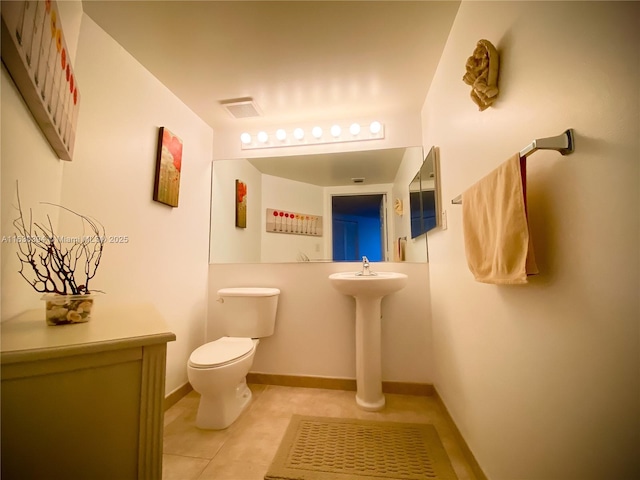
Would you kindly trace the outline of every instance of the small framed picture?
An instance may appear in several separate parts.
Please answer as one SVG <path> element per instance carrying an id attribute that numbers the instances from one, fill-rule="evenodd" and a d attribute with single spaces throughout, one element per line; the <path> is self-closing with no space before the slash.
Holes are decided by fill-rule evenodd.
<path id="1" fill-rule="evenodd" d="M 235 226 L 239 228 L 246 228 L 247 210 L 247 185 L 240 180 L 236 179 L 235 184 L 235 196 L 236 194 L 235 203 L 236 207 Z"/>
<path id="2" fill-rule="evenodd" d="M 160 127 L 159 132 L 156 163 L 156 171 L 153 200 L 174 207 L 178 206 L 183 145 L 182 140 L 164 127 Z"/>

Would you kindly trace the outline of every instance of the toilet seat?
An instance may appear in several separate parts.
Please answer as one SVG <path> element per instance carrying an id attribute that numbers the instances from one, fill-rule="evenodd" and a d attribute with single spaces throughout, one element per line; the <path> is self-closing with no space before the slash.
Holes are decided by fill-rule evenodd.
<path id="1" fill-rule="evenodd" d="M 248 356 L 253 352 L 255 343 L 252 338 L 223 337 L 219 339 L 205 344 L 193 351 L 189 359 L 189 366 L 193 368 L 215 368 L 230 364 Z"/>

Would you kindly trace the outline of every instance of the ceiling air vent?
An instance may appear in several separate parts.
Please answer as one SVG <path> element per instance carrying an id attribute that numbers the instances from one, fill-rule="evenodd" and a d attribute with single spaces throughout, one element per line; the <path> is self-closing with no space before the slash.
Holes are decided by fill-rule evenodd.
<path id="1" fill-rule="evenodd" d="M 233 99 L 223 100 L 219 102 L 235 119 L 258 117 L 262 115 L 257 105 L 251 97 L 244 97 Z"/>

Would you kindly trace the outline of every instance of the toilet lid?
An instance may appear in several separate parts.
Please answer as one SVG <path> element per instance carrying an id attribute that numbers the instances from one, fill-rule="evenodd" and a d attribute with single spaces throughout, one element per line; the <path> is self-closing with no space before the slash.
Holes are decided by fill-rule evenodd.
<path id="1" fill-rule="evenodd" d="M 189 364 L 194 367 L 208 367 L 219 366 L 233 361 L 250 353 L 254 347 L 254 341 L 250 338 L 223 337 L 219 339 L 205 344 L 197 348 L 191 355 L 189 360 Z"/>
<path id="2" fill-rule="evenodd" d="M 235 287 L 231 288 L 223 288 L 217 291 L 218 296 L 234 297 L 232 296 L 252 297 L 275 296 L 280 294 L 280 290 L 276 288 L 248 287 Z"/>

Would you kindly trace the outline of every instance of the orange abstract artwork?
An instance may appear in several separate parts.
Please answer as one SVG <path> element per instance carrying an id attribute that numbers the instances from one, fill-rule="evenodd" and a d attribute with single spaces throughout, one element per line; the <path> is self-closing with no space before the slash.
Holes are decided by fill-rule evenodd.
<path id="1" fill-rule="evenodd" d="M 183 145 L 182 140 L 176 136 L 164 127 L 160 127 L 159 132 L 158 148 L 156 166 L 156 175 L 153 200 L 175 207 L 179 206 L 178 205 Z"/>
<path id="2" fill-rule="evenodd" d="M 236 180 L 236 227 L 242 228 L 246 228 L 247 212 L 247 185 L 243 182 L 239 180 Z"/>

